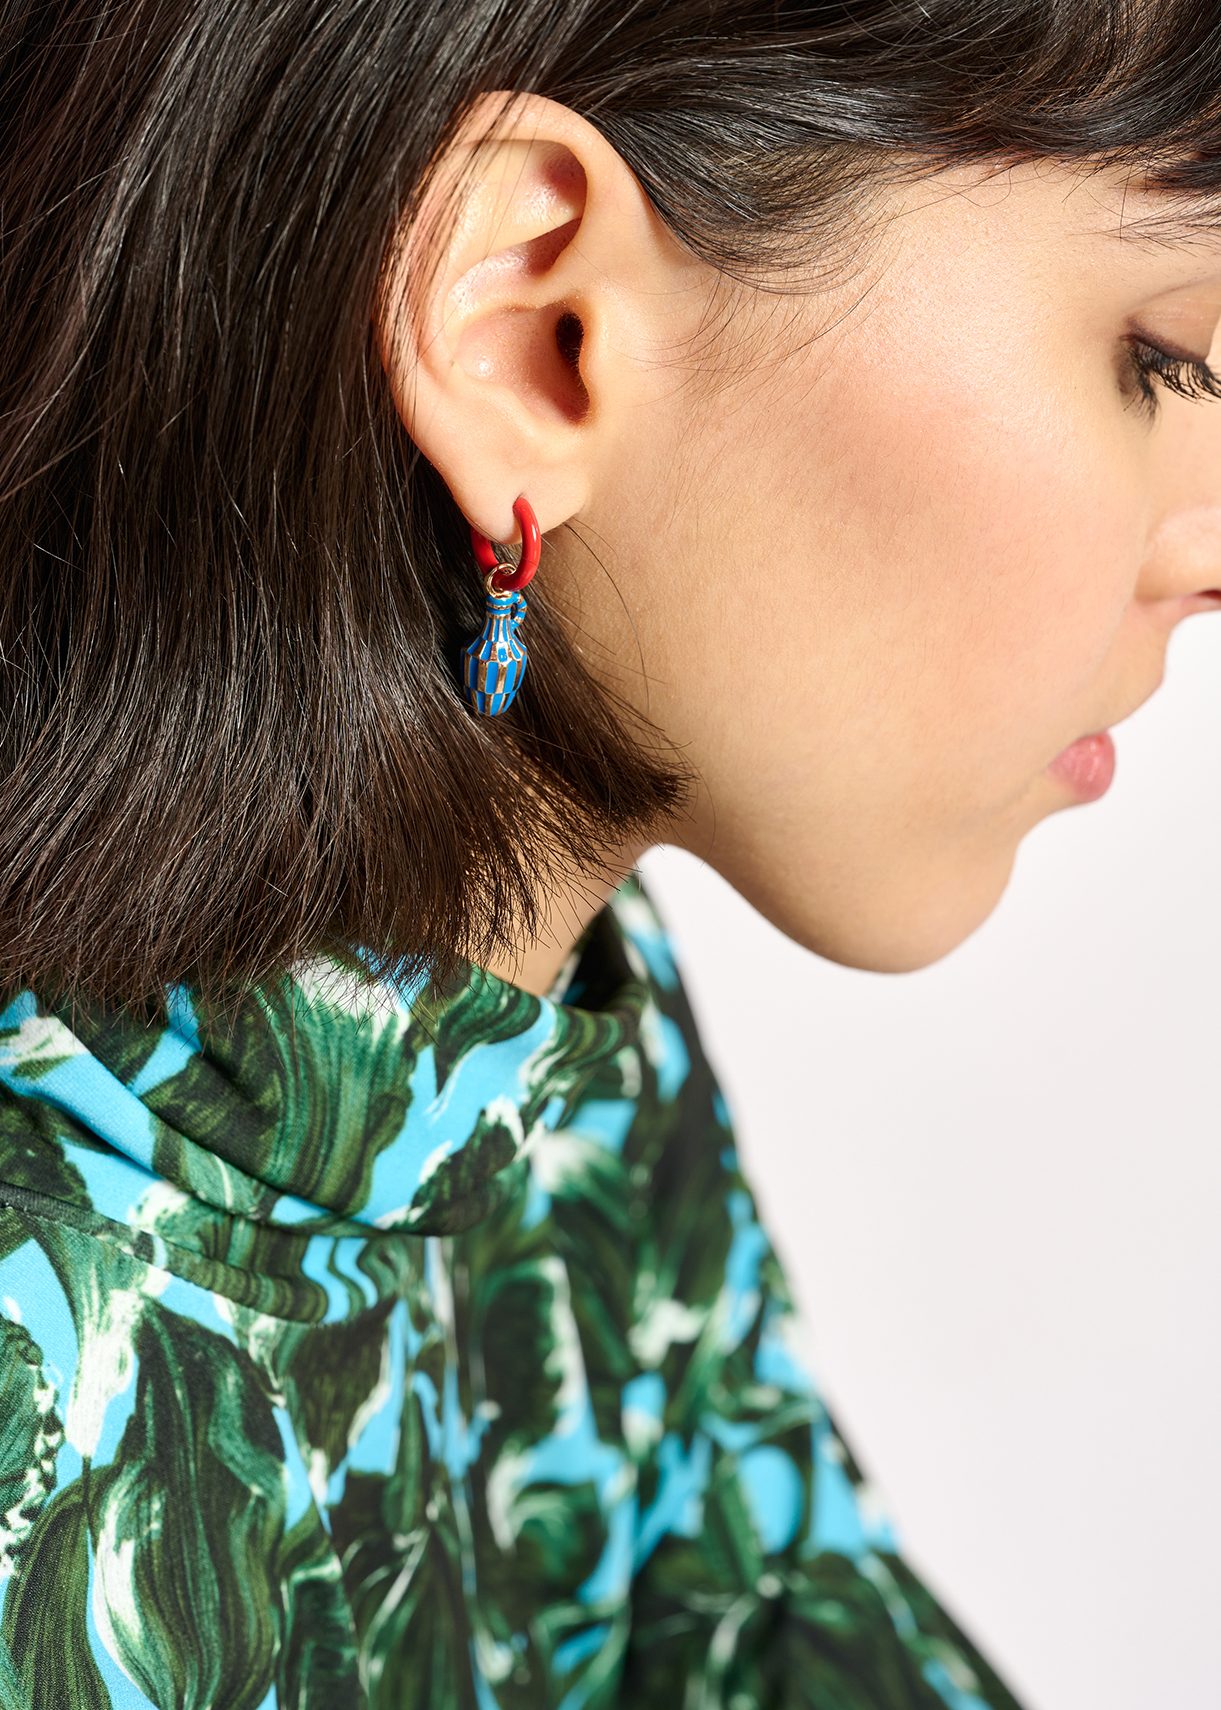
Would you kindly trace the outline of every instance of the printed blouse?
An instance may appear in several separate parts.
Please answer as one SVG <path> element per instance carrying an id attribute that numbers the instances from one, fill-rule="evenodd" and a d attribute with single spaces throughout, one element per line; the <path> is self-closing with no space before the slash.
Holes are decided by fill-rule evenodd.
<path id="1" fill-rule="evenodd" d="M 27 990 L 0 1012 L 0 1710 L 833 1710 L 1018 1710 L 1017 1699 L 901 1553 L 894 1530 L 813 1381 L 784 1275 L 743 1172 L 728 1109 L 697 1035 L 669 936 L 636 870 L 584 931 L 548 996 L 537 997 L 471 963 L 451 985 L 356 980 L 362 953 L 313 959 L 245 998 L 231 1027 L 179 985 L 141 1016 L 49 1009 Z"/>

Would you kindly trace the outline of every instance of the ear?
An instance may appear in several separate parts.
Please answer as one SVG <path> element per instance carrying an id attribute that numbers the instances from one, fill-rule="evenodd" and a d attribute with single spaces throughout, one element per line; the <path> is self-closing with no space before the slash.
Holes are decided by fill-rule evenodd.
<path id="1" fill-rule="evenodd" d="M 419 207 L 389 248 L 375 319 L 379 349 L 403 424 L 424 455 L 441 473 L 465 518 L 493 540 L 514 544 L 521 536 L 511 505 L 524 492 L 544 533 L 586 507 L 617 436 L 629 431 L 644 393 L 642 359 L 657 336 L 677 266 L 690 265 L 622 157 L 594 126 L 567 107 L 533 93 L 498 92 L 477 97 L 424 187 Z"/>

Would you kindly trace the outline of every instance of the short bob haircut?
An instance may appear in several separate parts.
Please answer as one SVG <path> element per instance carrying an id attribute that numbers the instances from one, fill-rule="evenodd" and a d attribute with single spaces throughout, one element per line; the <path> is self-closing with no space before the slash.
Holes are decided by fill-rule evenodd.
<path id="1" fill-rule="evenodd" d="M 0 988 L 139 1008 L 182 980 L 219 1002 L 306 956 L 363 945 L 367 968 L 444 980 L 536 920 L 531 886 L 560 854 L 590 870 L 615 843 L 672 825 L 690 799 L 693 774 L 673 744 L 593 679 L 540 576 L 531 598 L 529 678 L 509 713 L 477 720 L 462 701 L 456 655 L 482 618 L 466 520 L 397 417 L 371 321 L 390 243 L 428 185 L 428 168 L 480 92 L 535 90 L 582 113 L 619 149 L 679 242 L 743 287 L 792 260 L 851 267 L 876 187 L 970 161 L 1005 166 L 1041 155 L 1092 169 L 1130 165 L 1201 232 L 1221 219 L 1221 13 L 1198 0 L 855 0 L 833 7 L 772 0 L 456 0 L 10 0 L 0 15 L 0 670 L 5 708 L 0 765 Z"/>

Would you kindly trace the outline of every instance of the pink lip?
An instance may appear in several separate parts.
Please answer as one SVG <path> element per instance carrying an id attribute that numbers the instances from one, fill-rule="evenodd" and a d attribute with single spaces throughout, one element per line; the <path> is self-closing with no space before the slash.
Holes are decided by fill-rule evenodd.
<path id="1" fill-rule="evenodd" d="M 1096 800 L 1106 792 L 1113 779 L 1116 760 L 1115 745 L 1109 731 L 1089 734 L 1068 746 L 1045 768 L 1050 774 L 1066 784 L 1084 801 Z"/>

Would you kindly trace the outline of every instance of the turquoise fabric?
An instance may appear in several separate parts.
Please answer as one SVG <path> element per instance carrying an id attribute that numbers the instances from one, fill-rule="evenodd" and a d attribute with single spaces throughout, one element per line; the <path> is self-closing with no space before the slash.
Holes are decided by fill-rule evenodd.
<path id="1" fill-rule="evenodd" d="M 25 991 L 0 1014 L 0 1710 L 474 1710 L 629 1706 L 636 1710 L 1015 1710 L 1016 1698 L 916 1573 L 813 1381 L 782 1270 L 741 1167 L 729 1113 L 699 1040 L 667 933 L 637 872 L 586 929 L 550 995 L 540 999 L 472 964 L 451 988 L 356 981 L 361 956 L 319 958 L 255 992 L 229 1028 L 180 986 L 142 1017 L 49 1010 Z"/>

